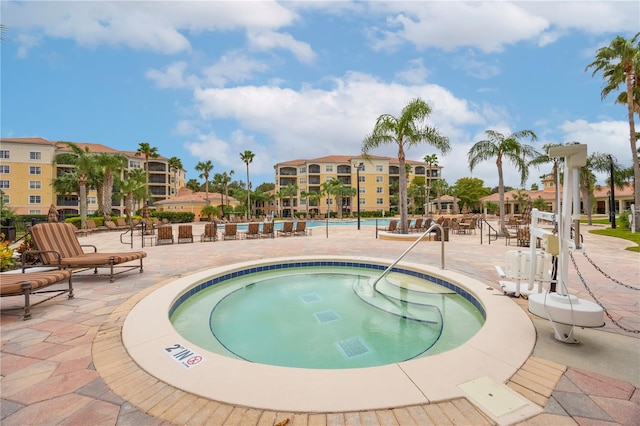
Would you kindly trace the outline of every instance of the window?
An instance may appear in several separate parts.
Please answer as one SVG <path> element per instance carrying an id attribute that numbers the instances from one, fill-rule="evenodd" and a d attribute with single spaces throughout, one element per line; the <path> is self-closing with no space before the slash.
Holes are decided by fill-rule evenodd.
<path id="1" fill-rule="evenodd" d="M 383 176 L 376 176 L 376 183 L 382 183 L 384 180 Z"/>
<path id="2" fill-rule="evenodd" d="M 41 172 L 41 167 L 39 166 L 30 166 L 29 169 L 29 174 L 32 175 L 39 175 L 43 172 Z"/>
<path id="3" fill-rule="evenodd" d="M 325 178 L 325 182 L 330 182 L 333 178 L 334 177 L 328 176 L 326 177 Z"/>
<path id="4" fill-rule="evenodd" d="M 87 199 L 88 204 L 97 204 L 97 197 L 95 196 L 88 196 Z"/>
<path id="5" fill-rule="evenodd" d="M 383 166 L 381 165 L 376 165 L 376 172 L 383 172 Z"/>
<path id="6" fill-rule="evenodd" d="M 8 165 L 0 165 L 0 174 L 9 174 L 10 172 L 10 166 Z"/>
<path id="7" fill-rule="evenodd" d="M 306 178 L 300 178 L 299 181 L 300 184 L 306 184 L 307 181 Z"/>
<path id="8" fill-rule="evenodd" d="M 379 194 L 383 194 L 384 192 L 384 191 L 383 187 L 376 187 L 376 193 Z"/>
<path id="9" fill-rule="evenodd" d="M 327 172 L 333 172 L 333 165 L 326 165 L 325 170 Z"/>
<path id="10" fill-rule="evenodd" d="M 41 196 L 39 195 L 30 195 L 29 198 L 29 204 L 41 204 Z"/>
<path id="11" fill-rule="evenodd" d="M 29 189 L 34 190 L 38 190 L 42 188 L 41 183 L 41 181 L 29 181 Z"/>
<path id="12" fill-rule="evenodd" d="M 9 150 L 0 150 L 0 159 L 8 159 L 10 158 L 10 154 Z"/>
<path id="13" fill-rule="evenodd" d="M 2 199 L 5 204 L 9 204 L 10 202 L 10 196 L 7 194 L 3 194 Z"/>
<path id="14" fill-rule="evenodd" d="M 365 198 L 359 198 L 359 201 L 360 205 L 364 205 L 365 203 Z"/>
<path id="15" fill-rule="evenodd" d="M 29 159 L 32 160 L 41 160 L 41 152 L 37 151 L 31 151 L 29 154 Z"/>
<path id="16" fill-rule="evenodd" d="M 366 188 L 362 187 L 359 189 L 359 193 L 362 194 L 366 193 Z"/>
<path id="17" fill-rule="evenodd" d="M 29 210 L 29 212 L 27 213 L 37 215 L 41 214 L 41 210 L 37 209 L 38 210 Z"/>
<path id="18" fill-rule="evenodd" d="M 299 169 L 299 173 L 302 174 L 306 174 L 306 166 L 301 167 Z"/>
<path id="19" fill-rule="evenodd" d="M 142 167 L 141 162 L 137 161 L 131 160 L 129 162 L 129 168 L 132 169 L 142 169 Z"/>
<path id="20" fill-rule="evenodd" d="M 383 198 L 376 198 L 376 204 L 379 205 L 383 205 L 384 203 Z"/>
<path id="21" fill-rule="evenodd" d="M 329 198 L 326 199 L 326 204 L 328 205 L 332 205 L 333 203 L 333 199 Z"/>
<path id="22" fill-rule="evenodd" d="M 0 180 L 0 189 L 9 189 L 10 187 L 10 181 L 8 180 Z"/>

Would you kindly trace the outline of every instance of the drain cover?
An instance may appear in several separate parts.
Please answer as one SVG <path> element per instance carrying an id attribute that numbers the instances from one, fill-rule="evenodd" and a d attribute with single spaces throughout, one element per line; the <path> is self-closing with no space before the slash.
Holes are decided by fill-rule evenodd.
<path id="1" fill-rule="evenodd" d="M 335 321 L 340 319 L 339 315 L 333 311 L 331 310 L 327 311 L 316 312 L 315 314 L 316 320 L 321 323 L 325 323 Z"/>
<path id="2" fill-rule="evenodd" d="M 368 347 L 365 344 L 360 337 L 354 337 L 347 339 L 336 342 L 336 344 L 342 354 L 347 358 L 352 358 L 363 355 L 370 352 Z"/>
<path id="3" fill-rule="evenodd" d="M 317 294 L 313 293 L 309 294 L 301 295 L 300 298 L 305 304 L 310 303 L 317 302 L 321 300 L 321 299 Z"/>

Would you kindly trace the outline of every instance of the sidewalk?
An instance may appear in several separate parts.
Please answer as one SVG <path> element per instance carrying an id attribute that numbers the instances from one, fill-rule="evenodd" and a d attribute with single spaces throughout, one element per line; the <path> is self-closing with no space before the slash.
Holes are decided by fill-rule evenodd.
<path id="1" fill-rule="evenodd" d="M 384 241 L 375 238 L 375 227 L 363 226 L 359 232 L 355 226 L 330 227 L 327 236 L 325 228 L 314 228 L 312 236 L 198 243 L 204 224 L 194 224 L 195 243 L 145 247 L 147 254 L 143 274 L 134 272 L 119 276 L 113 284 L 102 278 L 77 275 L 74 279 L 75 299 L 57 298 L 35 307 L 30 321 L 20 319 L 22 299 L 13 297 L 1 299 L 2 351 L 0 355 L 1 394 L 2 400 L 0 419 L 3 425 L 97 424 L 136 425 L 166 424 L 164 420 L 139 410 L 107 387 L 92 363 L 92 346 L 95 338 L 113 313 L 123 309 L 127 300 L 159 283 L 203 269 L 244 261 L 274 257 L 317 255 L 363 256 L 394 259 L 409 247 L 406 242 Z M 525 424 L 634 424 L 640 416 L 640 335 L 620 329 L 607 318 L 605 327 L 598 329 L 576 329 L 575 336 L 582 343 L 575 345 L 562 344 L 554 339 L 548 321 L 532 317 L 538 336 L 532 357 L 567 366 L 545 404 L 545 413 L 528 420 Z M 514 245 L 506 247 L 504 239 L 480 245 L 480 235 L 451 235 L 445 246 L 446 269 L 470 275 L 489 286 L 498 285 L 494 265 L 503 265 L 505 251 L 517 249 Z M 629 329 L 640 330 L 640 292 L 617 284 L 607 279 L 579 253 L 574 256 L 579 269 L 591 290 L 607 309 L 613 318 Z M 608 274 L 625 284 L 640 288 L 640 254 L 623 250 L 629 243 L 622 240 L 591 235 L 586 226 L 581 230 L 584 235 L 586 252 L 593 262 Z M 440 243 L 422 242 L 406 256 L 405 261 L 440 266 Z M 79 238 L 82 244 L 95 244 L 100 251 L 125 251 L 131 248 L 119 243 L 119 232 L 102 232 Z M 366 413 L 342 413 L 323 417 L 326 424 L 348 424 L 356 417 L 363 423 L 376 417 Z M 592 300 L 574 271 L 569 272 L 571 293 L 588 300 Z M 411 418 L 400 414 L 406 411 L 395 411 L 389 424 L 422 424 L 414 412 Z M 319 415 L 291 415 L 292 424 L 315 424 Z M 236 417 L 230 416 L 231 410 L 218 424 L 232 424 Z M 536 371 L 521 371 L 523 377 L 539 378 Z M 449 416 L 451 424 L 466 424 Z M 526 301 L 513 299 L 526 310 Z M 141 243 L 138 236 L 134 249 L 140 249 Z"/>

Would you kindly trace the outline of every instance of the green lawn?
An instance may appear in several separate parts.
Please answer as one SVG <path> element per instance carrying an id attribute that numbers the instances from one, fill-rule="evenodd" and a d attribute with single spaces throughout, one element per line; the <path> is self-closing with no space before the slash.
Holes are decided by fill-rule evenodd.
<path id="1" fill-rule="evenodd" d="M 640 232 L 634 233 L 628 230 L 621 229 L 622 228 L 618 227 L 614 229 L 609 228 L 596 230 L 591 230 L 590 233 L 624 239 L 636 244 L 626 248 L 626 250 L 637 252 L 640 252 Z M 603 223 L 609 223 L 607 221 Z"/>

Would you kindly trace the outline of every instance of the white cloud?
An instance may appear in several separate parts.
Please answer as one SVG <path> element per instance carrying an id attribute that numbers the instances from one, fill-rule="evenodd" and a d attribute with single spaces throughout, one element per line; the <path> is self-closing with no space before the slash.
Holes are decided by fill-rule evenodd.
<path id="1" fill-rule="evenodd" d="M 252 79 L 255 72 L 265 72 L 269 67 L 263 62 L 250 58 L 245 54 L 238 51 L 233 51 L 225 54 L 214 64 L 205 68 L 203 74 L 207 82 L 216 87 L 224 87 L 227 82 L 240 82 Z"/>
<path id="2" fill-rule="evenodd" d="M 274 31 L 248 31 L 248 39 L 250 47 L 257 50 L 270 50 L 278 48 L 290 51 L 298 60 L 304 63 L 309 63 L 313 62 L 316 56 L 309 44 L 295 40 L 290 34 L 279 33 Z"/>
<path id="3" fill-rule="evenodd" d="M 404 81 L 411 84 L 417 84 L 425 82 L 429 74 L 429 70 L 425 67 L 423 62 L 423 58 L 417 58 L 409 61 L 407 68 L 401 71 L 396 72 L 395 77 L 399 80 Z"/>
<path id="4" fill-rule="evenodd" d="M 145 74 L 146 77 L 154 81 L 159 88 L 180 88 L 189 86 L 194 83 L 194 77 L 185 77 L 184 73 L 187 66 L 187 63 L 183 61 L 179 61 L 171 64 L 166 67 L 161 71 L 152 69 L 147 71 Z M 187 80 L 192 81 L 189 84 Z"/>

